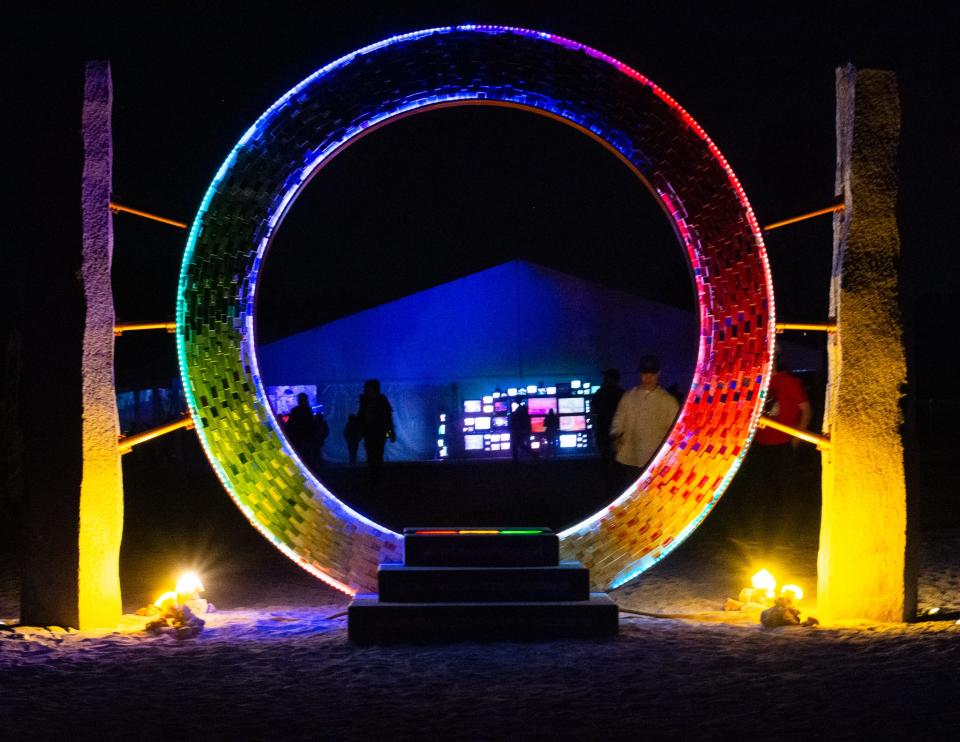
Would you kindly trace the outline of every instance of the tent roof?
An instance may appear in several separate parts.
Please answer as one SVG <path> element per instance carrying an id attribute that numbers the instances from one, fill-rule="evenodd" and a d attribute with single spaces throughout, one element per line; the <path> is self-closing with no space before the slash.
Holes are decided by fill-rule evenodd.
<path id="1" fill-rule="evenodd" d="M 392 381 L 443 383 L 471 378 L 521 382 L 583 374 L 598 378 L 600 370 L 612 366 L 631 372 L 641 354 L 652 352 L 661 356 L 664 381 L 687 383 L 695 364 L 697 325 L 694 313 L 648 300 L 523 260 L 515 260 L 393 301 L 260 347 L 261 370 L 268 383 L 335 383 L 370 378 Z"/>

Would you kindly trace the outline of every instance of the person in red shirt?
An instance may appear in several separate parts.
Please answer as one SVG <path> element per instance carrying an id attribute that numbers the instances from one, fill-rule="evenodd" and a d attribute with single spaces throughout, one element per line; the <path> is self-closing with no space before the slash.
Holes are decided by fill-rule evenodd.
<path id="1" fill-rule="evenodd" d="M 758 540 L 768 548 L 783 542 L 792 542 L 800 531 L 809 493 L 800 491 L 800 464 L 796 450 L 801 441 L 783 432 L 768 427 L 757 432 L 749 457 L 750 482 L 754 490 L 751 500 L 759 511 L 753 514 L 759 525 Z M 812 410 L 803 382 L 788 370 L 779 353 L 775 360 L 776 372 L 771 379 L 767 395 L 764 415 L 785 425 L 802 430 L 808 429 L 812 416 Z"/>
<path id="2" fill-rule="evenodd" d="M 776 372 L 770 382 L 765 410 L 765 416 L 785 425 L 802 430 L 807 430 L 812 416 L 812 409 L 802 382 L 786 368 L 782 359 L 778 356 L 776 362 Z M 800 440 L 774 428 L 764 428 L 757 432 L 755 443 L 760 446 L 779 446 L 789 443 L 795 449 Z"/>

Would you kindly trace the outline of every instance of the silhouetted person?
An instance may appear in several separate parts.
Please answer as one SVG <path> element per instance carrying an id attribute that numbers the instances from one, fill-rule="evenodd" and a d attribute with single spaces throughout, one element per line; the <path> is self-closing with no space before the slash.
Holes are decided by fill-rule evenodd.
<path id="1" fill-rule="evenodd" d="M 519 459 L 519 450 L 524 449 L 530 454 L 530 445 L 531 423 L 528 409 L 524 400 L 518 403 L 518 407 L 509 414 L 510 442 L 512 457 L 515 464 Z"/>
<path id="2" fill-rule="evenodd" d="M 355 414 L 350 414 L 343 431 L 343 436 L 346 442 L 350 464 L 356 464 L 358 455 L 358 451 L 359 445 L 363 437 L 363 427 L 360 418 Z"/>
<path id="3" fill-rule="evenodd" d="M 316 432 L 316 460 L 318 465 L 323 463 L 323 450 L 325 443 L 330 433 L 330 429 L 321 408 L 314 416 Z"/>
<path id="4" fill-rule="evenodd" d="M 613 464 L 615 460 L 615 451 L 610 434 L 610 430 L 617 407 L 625 391 L 620 386 L 620 374 L 617 369 L 611 368 L 603 372 L 603 380 L 599 389 L 592 395 L 590 409 L 593 428 L 599 454 L 603 462 Z"/>
<path id="5" fill-rule="evenodd" d="M 639 369 L 641 383 L 623 395 L 615 413 L 610 433 L 616 447 L 616 460 L 624 467 L 624 477 L 628 483 L 638 478 L 661 445 L 676 417 L 679 407 L 677 399 L 659 385 L 660 362 L 656 356 L 648 355 L 640 359 Z"/>
<path id="6" fill-rule="evenodd" d="M 304 462 L 311 467 L 316 466 L 322 458 L 320 451 L 322 444 L 320 437 L 321 429 L 316 420 L 306 393 L 300 393 L 297 398 L 299 403 L 290 410 L 285 427 L 285 433 L 290 443 L 294 446 Z M 325 420 L 322 425 L 328 431 Z"/>
<path id="7" fill-rule="evenodd" d="M 547 443 L 549 452 L 555 452 L 559 442 L 559 418 L 553 409 L 550 409 L 544 419 L 544 427 L 545 439 Z"/>
<path id="8" fill-rule="evenodd" d="M 358 414 L 362 427 L 363 438 L 372 484 L 379 483 L 382 473 L 385 444 L 388 439 L 392 442 L 397 441 L 393 424 L 392 409 L 386 396 L 381 393 L 379 380 L 371 379 L 364 382 L 364 390 L 361 396 Z"/>
<path id="9" fill-rule="evenodd" d="M 771 546 L 782 534 L 788 537 L 797 532 L 803 517 L 809 515 L 803 493 L 798 485 L 800 467 L 797 450 L 800 440 L 773 428 L 764 428 L 757 431 L 745 468 L 753 474 L 755 493 L 764 499 L 759 505 L 761 525 L 760 540 Z M 771 378 L 763 415 L 780 423 L 806 431 L 812 418 L 812 408 L 802 382 L 788 370 L 781 356 L 777 354 L 775 361 L 776 372 Z"/>
<path id="10" fill-rule="evenodd" d="M 448 449 L 448 454 L 450 459 L 456 459 L 463 458 L 465 451 L 464 447 L 463 420 L 463 416 L 458 413 L 447 415 L 446 428 L 446 438 Z"/>

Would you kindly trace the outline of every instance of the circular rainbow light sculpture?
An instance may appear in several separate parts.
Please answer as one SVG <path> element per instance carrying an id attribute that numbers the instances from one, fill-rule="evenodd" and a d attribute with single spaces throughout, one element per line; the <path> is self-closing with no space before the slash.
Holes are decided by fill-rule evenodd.
<path id="1" fill-rule="evenodd" d="M 752 438 L 767 386 L 774 338 L 774 305 L 769 268 L 758 224 L 735 174 L 705 132 L 670 96 L 636 71 L 597 50 L 548 33 L 496 26 L 460 26 L 425 30 L 390 38 L 352 53 L 319 70 L 285 94 L 242 136 L 214 177 L 190 230 L 181 271 L 177 310 L 178 356 L 190 408 L 202 445 L 225 488 L 252 524 L 295 562 L 329 584 L 348 593 L 375 590 L 378 564 L 400 559 L 401 536 L 353 511 L 325 488 L 301 462 L 270 409 L 257 365 L 254 308 L 259 272 L 274 233 L 301 189 L 333 156 L 366 133 L 399 117 L 444 106 L 478 104 L 511 106 L 562 121 L 603 143 L 640 177 L 668 215 L 690 264 L 699 304 L 700 337 L 695 375 L 673 430 L 639 480 L 606 508 L 560 534 L 562 554 L 589 566 L 596 588 L 617 587 L 642 572 L 679 544 L 706 516 L 736 471 Z"/>

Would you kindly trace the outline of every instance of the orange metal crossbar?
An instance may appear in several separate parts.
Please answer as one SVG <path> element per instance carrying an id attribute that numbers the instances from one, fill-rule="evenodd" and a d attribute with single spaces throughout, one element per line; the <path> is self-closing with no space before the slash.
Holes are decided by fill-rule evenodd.
<path id="1" fill-rule="evenodd" d="M 176 330 L 176 322 L 163 322 L 161 323 L 126 323 L 115 325 L 114 330 L 115 336 L 122 336 L 124 332 L 150 330 L 165 330 L 169 333 L 174 333 Z"/>
<path id="2" fill-rule="evenodd" d="M 777 222 L 772 223 L 763 227 L 763 231 L 768 231 L 819 216 L 845 210 L 845 205 L 841 203 L 826 208 L 804 214 Z"/>
<path id="3" fill-rule="evenodd" d="M 178 420 L 141 433 L 126 437 L 121 437 L 118 442 L 119 449 L 119 453 L 123 455 L 130 452 L 135 446 L 182 428 L 191 429 L 195 426 L 190 416 L 185 416 Z"/>
<path id="4" fill-rule="evenodd" d="M 836 323 L 805 324 L 789 323 L 776 323 L 776 333 L 793 330 L 800 331 L 820 331 L 830 333 L 838 331 Z"/>
<path id="5" fill-rule="evenodd" d="M 761 416 L 758 421 L 758 428 L 771 428 L 816 445 L 817 449 L 823 451 L 829 449 L 831 445 L 830 438 L 812 433 L 779 423 L 774 420 Z"/>
<path id="6" fill-rule="evenodd" d="M 120 212 L 127 213 L 144 218 L 166 224 L 183 229 L 188 229 L 188 224 L 170 219 L 154 214 L 124 206 L 110 201 L 109 206 L 110 210 L 116 213 Z"/>

